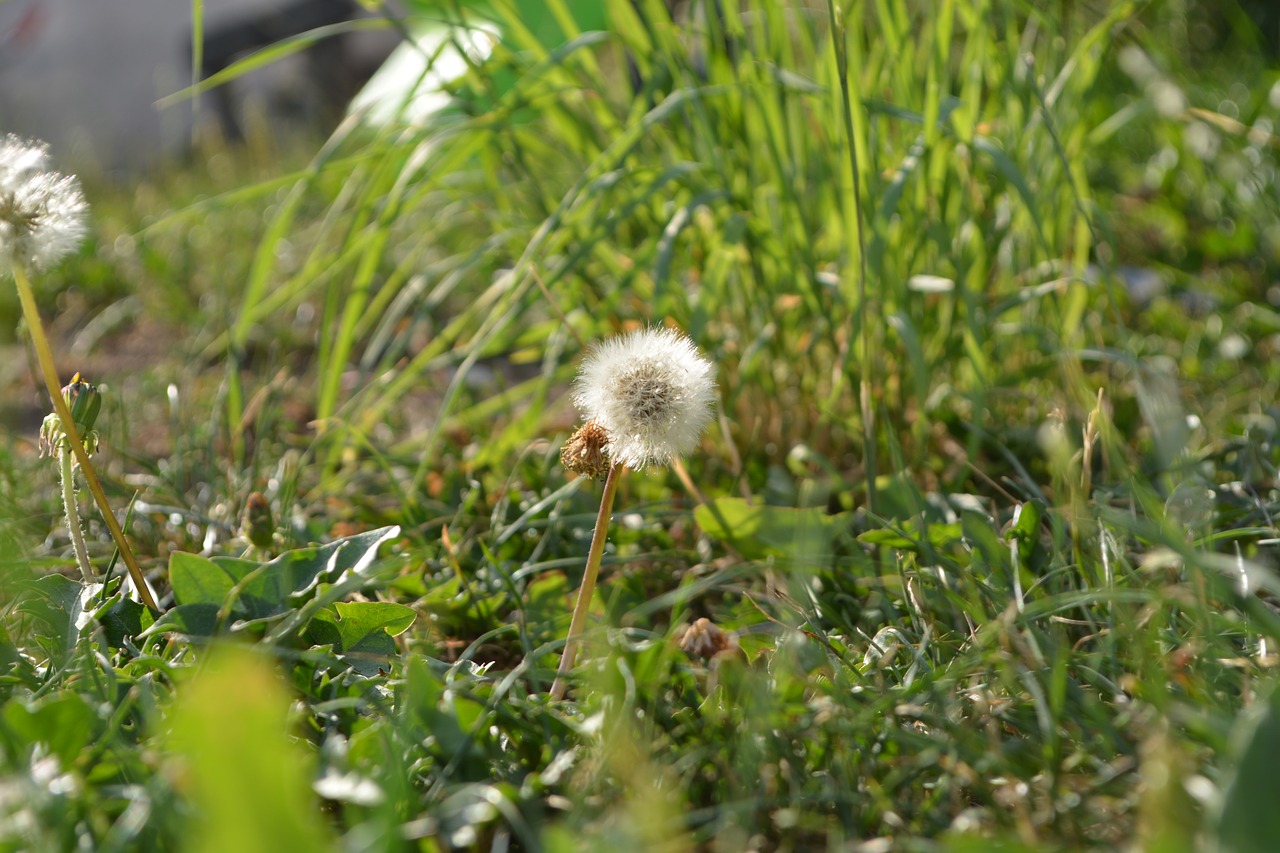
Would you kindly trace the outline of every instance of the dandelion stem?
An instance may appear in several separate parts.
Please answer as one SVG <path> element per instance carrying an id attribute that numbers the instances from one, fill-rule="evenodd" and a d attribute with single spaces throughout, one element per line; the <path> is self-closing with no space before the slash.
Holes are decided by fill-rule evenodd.
<path id="1" fill-rule="evenodd" d="M 618 464 L 611 467 L 605 482 L 585 571 L 571 620 L 568 636 L 556 677 L 551 690 L 551 697 L 557 700 L 562 699 L 567 689 L 567 676 L 574 664 L 585 626 L 587 614 L 600 568 L 618 482 L 625 469 L 624 465 Z"/>
<path id="2" fill-rule="evenodd" d="M 93 583 L 93 577 L 79 516 L 74 484 L 74 472 L 71 452 L 65 447 L 60 446 L 57 451 L 62 489 L 62 495 L 68 528 L 76 561 L 87 584 Z"/>
<path id="3" fill-rule="evenodd" d="M 135 557 L 111 508 L 69 409 L 61 394 L 61 387 L 54 364 L 51 349 L 35 303 L 33 292 L 22 265 L 14 262 L 12 270 L 23 312 L 37 357 L 38 362 L 56 413 L 61 421 L 67 442 L 79 465 L 89 489 L 124 561 L 143 604 L 153 610 L 159 609 L 148 587 Z"/>
<path id="4" fill-rule="evenodd" d="M 707 505 L 708 502 L 691 478 L 681 459 L 677 457 L 672 460 L 671 467 L 684 488 L 695 501 L 700 505 Z"/>

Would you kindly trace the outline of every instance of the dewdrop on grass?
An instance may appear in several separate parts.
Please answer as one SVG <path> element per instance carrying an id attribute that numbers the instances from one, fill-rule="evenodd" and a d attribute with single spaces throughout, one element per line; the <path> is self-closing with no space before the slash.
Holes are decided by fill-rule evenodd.
<path id="1" fill-rule="evenodd" d="M 609 436 L 603 448 L 611 463 L 639 470 L 649 464 L 667 464 L 693 450 L 711 420 L 716 387 L 713 366 L 687 337 L 673 329 L 646 329 L 605 340 L 592 349 L 583 364 L 574 386 L 573 400 L 589 424 L 594 423 Z"/>
<path id="2" fill-rule="evenodd" d="M 47 147 L 42 143 L 24 140 L 14 135 L 6 135 L 0 141 L 0 275 L 10 275 L 15 265 L 38 269 L 47 269 L 77 249 L 86 233 L 87 205 L 76 178 L 48 170 Z"/>

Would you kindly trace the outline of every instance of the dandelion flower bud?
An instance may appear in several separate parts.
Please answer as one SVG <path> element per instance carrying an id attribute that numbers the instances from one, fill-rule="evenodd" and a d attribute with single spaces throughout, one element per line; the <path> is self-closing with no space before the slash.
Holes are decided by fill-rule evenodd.
<path id="1" fill-rule="evenodd" d="M 86 232 L 85 219 L 87 205 L 76 178 L 47 170 L 47 148 L 41 143 L 29 142 L 9 134 L 0 140 L 0 275 L 9 274 L 15 264 L 43 269 L 51 266 L 78 248 Z"/>
<path id="2" fill-rule="evenodd" d="M 594 421 L 610 437 L 605 449 L 612 463 L 638 469 L 650 463 L 664 464 L 693 450 L 710 421 L 715 394 L 714 367 L 685 335 L 672 329 L 646 329 L 604 341 L 590 352 L 574 385 L 574 402 L 588 421 Z"/>
<path id="3" fill-rule="evenodd" d="M 271 508 L 268 500 L 265 495 L 257 491 L 249 493 L 246 501 L 242 517 L 242 534 L 254 545 L 260 548 L 269 548 L 273 544 L 275 528 Z"/>
<path id="4" fill-rule="evenodd" d="M 83 379 L 80 373 L 76 372 L 69 384 L 61 388 L 63 398 L 79 431 L 83 433 L 93 429 L 102 404 L 102 397 L 97 386 Z"/>
<path id="5" fill-rule="evenodd" d="M 84 444 L 86 452 L 91 455 L 97 451 L 100 439 L 94 427 L 102 402 L 101 394 L 97 386 L 83 379 L 77 371 L 70 383 L 61 389 L 61 394 Z M 61 418 L 55 413 L 48 414 L 42 424 L 40 435 L 40 455 L 54 456 L 60 448 L 69 449 L 67 438 Z"/>

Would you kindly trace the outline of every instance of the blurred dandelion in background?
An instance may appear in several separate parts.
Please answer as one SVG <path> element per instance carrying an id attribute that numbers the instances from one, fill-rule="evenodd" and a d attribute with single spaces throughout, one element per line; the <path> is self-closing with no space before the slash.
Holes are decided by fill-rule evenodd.
<path id="1" fill-rule="evenodd" d="M 11 275 L 16 264 L 43 271 L 78 249 L 87 231 L 85 220 L 88 208 L 77 178 L 48 169 L 47 147 L 42 143 L 24 140 L 14 135 L 6 135 L 0 142 L 0 274 Z"/>

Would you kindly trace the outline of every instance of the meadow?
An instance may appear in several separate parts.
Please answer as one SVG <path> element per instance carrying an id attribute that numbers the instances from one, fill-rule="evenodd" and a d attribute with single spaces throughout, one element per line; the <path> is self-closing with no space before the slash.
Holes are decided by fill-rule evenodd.
<path id="1" fill-rule="evenodd" d="M 125 187 L 82 175 L 91 218 L 84 248 L 31 281 L 62 382 L 78 371 L 101 392 L 94 466 L 157 606 L 140 603 L 121 552 L 84 486 L 78 502 L 91 578 L 78 569 L 55 462 L 38 453 L 48 402 L 14 287 L 0 285 L 0 850 L 499 851 L 1275 850 L 1280 840 L 1277 780 L 1280 557 L 1280 54 L 1245 11 L 1209 2 L 1043 3 L 1001 0 L 698 3 L 677 23 L 660 3 L 495 0 L 478 8 L 415 0 L 404 23 L 482 18 L 503 38 L 450 87 L 451 106 L 427 124 L 345 122 L 324 140 L 278 139 L 259 126 L 241 146 L 206 141 L 187 158 Z M 604 486 L 565 470 L 560 450 L 578 423 L 571 383 L 596 344 L 620 334 L 658 326 L 683 330 L 715 368 L 714 416 L 691 453 L 620 478 L 584 642 L 561 699 L 551 695 Z"/>

